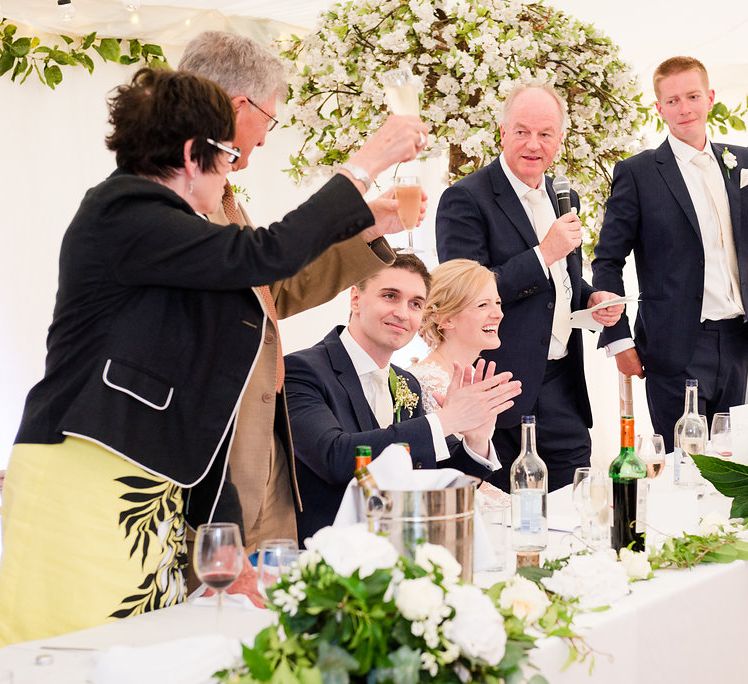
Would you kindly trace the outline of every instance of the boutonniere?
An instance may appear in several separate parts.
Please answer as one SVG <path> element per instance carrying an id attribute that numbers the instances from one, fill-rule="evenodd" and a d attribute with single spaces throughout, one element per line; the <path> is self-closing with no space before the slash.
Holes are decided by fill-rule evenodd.
<path id="1" fill-rule="evenodd" d="M 413 411 L 417 405 L 419 400 L 419 395 L 411 390 L 408 385 L 406 380 L 403 376 L 397 375 L 392 367 L 390 367 L 389 376 L 389 384 L 390 390 L 394 399 L 394 406 L 393 408 L 397 422 L 401 422 L 401 412 L 403 408 L 408 410 L 409 417 L 413 417 Z"/>
<path id="2" fill-rule="evenodd" d="M 723 149 L 721 156 L 723 163 L 726 169 L 727 177 L 730 178 L 730 174 L 731 170 L 737 166 L 737 159 L 735 155 L 729 151 L 729 149 L 726 145 Z"/>

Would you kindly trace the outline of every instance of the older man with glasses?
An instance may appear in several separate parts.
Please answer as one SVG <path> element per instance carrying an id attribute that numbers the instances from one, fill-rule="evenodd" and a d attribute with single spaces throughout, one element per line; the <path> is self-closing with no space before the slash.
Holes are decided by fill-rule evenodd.
<path id="1" fill-rule="evenodd" d="M 357 281 L 370 276 L 394 261 L 394 254 L 381 236 L 383 229 L 378 227 L 378 233 L 369 230 L 330 249 L 296 276 L 255 290 L 266 312 L 263 350 L 243 395 L 236 420 L 236 431 L 230 447 L 230 481 L 224 489 L 223 509 L 214 513 L 214 518 L 242 521 L 246 547 L 256 548 L 261 539 L 296 536 L 294 497 L 300 505 L 293 461 L 293 452 L 284 391 L 284 369 L 277 320 L 324 303 Z M 286 86 L 281 62 L 250 38 L 222 32 L 204 32 L 192 40 L 186 48 L 178 68 L 213 80 L 229 94 L 236 114 L 236 134 L 233 143 L 241 150 L 233 165 L 234 170 L 244 169 L 253 150 L 264 144 L 267 133 L 277 125 L 277 103 Z M 252 225 L 243 208 L 237 203 L 227 182 L 221 211 L 209 217 L 214 223 Z M 370 182 L 366 168 L 343 165 L 343 172 L 365 192 Z M 375 212 L 377 206 L 391 210 L 397 207 L 393 199 L 381 198 L 369 204 Z M 385 229 L 396 233 L 402 227 L 394 220 Z M 421 133 L 417 147 L 423 147 L 426 138 Z"/>

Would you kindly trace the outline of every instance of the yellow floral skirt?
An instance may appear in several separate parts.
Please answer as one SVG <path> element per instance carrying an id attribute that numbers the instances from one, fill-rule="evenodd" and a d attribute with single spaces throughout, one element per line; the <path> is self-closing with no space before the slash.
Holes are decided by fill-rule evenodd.
<path id="1" fill-rule="evenodd" d="M 86 440 L 68 437 L 60 444 L 17 444 L 13 448 L 4 485 L 2 514 L 3 545 L 0 560 L 0 645 L 52 636 L 179 603 L 186 597 L 183 570 L 186 564 L 185 529 L 181 488 L 161 477 L 156 476 Z"/>

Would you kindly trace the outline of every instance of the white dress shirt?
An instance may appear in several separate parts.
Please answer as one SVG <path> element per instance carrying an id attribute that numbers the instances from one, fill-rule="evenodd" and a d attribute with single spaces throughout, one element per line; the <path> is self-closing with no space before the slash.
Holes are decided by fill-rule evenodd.
<path id="1" fill-rule="evenodd" d="M 667 138 L 686 186 L 695 211 L 701 235 L 704 252 L 704 290 L 700 320 L 718 320 L 734 318 L 743 314 L 743 308 L 734 298 L 728 269 L 730 260 L 736 261 L 736 256 L 730 240 L 731 255 L 721 243 L 719 218 L 704 183 L 701 170 L 691 162 L 695 156 L 704 153 L 712 158 L 717 168 L 721 170 L 708 139 L 703 150 L 699 150 L 669 134 Z M 614 341 L 605 347 L 607 356 L 613 356 L 636 345 L 630 337 Z M 732 232 L 732 225 L 722 226 L 722 230 Z M 724 188 L 725 198 L 727 203 L 727 192 Z"/>
<path id="2" fill-rule="evenodd" d="M 534 189 L 515 176 L 509 167 L 502 152 L 499 158 L 500 164 L 510 184 L 520 201 L 534 230 L 538 235 L 538 229 L 534 224 L 533 211 L 526 194 Z M 549 347 L 548 360 L 556 360 L 565 357 L 568 353 L 568 345 L 552 335 Z M 538 245 L 533 248 L 547 279 L 551 275 Z M 537 189 L 545 195 L 552 215 L 555 216 L 555 209 L 545 187 L 545 176 Z M 564 286 L 570 292 L 571 284 L 564 258 L 563 262 L 564 280 Z"/>
<path id="3" fill-rule="evenodd" d="M 376 416 L 375 404 L 376 398 L 376 392 L 375 381 L 373 372 L 378 370 L 379 366 L 351 335 L 347 326 L 340 334 L 340 340 L 349 356 L 359 379 L 367 402 Z M 434 413 L 429 413 L 425 415 L 430 427 L 436 462 L 446 461 L 451 457 L 440 421 Z M 466 452 L 473 460 L 493 471 L 498 470 L 501 466 L 496 454 L 493 444 L 489 440 L 489 459 L 483 458 L 463 443 Z"/>

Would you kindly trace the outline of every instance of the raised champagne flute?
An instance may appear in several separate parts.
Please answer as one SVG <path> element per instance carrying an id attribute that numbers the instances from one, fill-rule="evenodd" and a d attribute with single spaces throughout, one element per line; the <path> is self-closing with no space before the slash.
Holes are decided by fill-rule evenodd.
<path id="1" fill-rule="evenodd" d="M 383 73 L 380 78 L 383 86 L 388 107 L 393 114 L 420 116 L 419 94 L 421 90 L 421 82 L 409 69 L 397 68 Z"/>
<path id="2" fill-rule="evenodd" d="M 218 611 L 221 611 L 224 591 L 239 577 L 244 564 L 244 550 L 238 525 L 234 523 L 209 523 L 198 526 L 195 542 L 195 555 L 194 560 L 196 573 L 199 579 L 209 587 L 215 590 L 218 596 Z"/>
<path id="3" fill-rule="evenodd" d="M 395 194 L 398 201 L 398 215 L 408 235 L 408 246 L 401 251 L 405 253 L 415 253 L 419 251 L 414 249 L 413 238 L 413 231 L 417 226 L 420 214 L 422 189 L 419 177 L 414 175 L 397 176 L 394 180 Z"/>
<path id="4" fill-rule="evenodd" d="M 645 464 L 647 471 L 647 477 L 653 479 L 659 476 L 665 468 L 665 455 L 666 451 L 662 435 L 656 434 L 652 435 L 637 435 L 635 451 L 638 456 Z"/>

